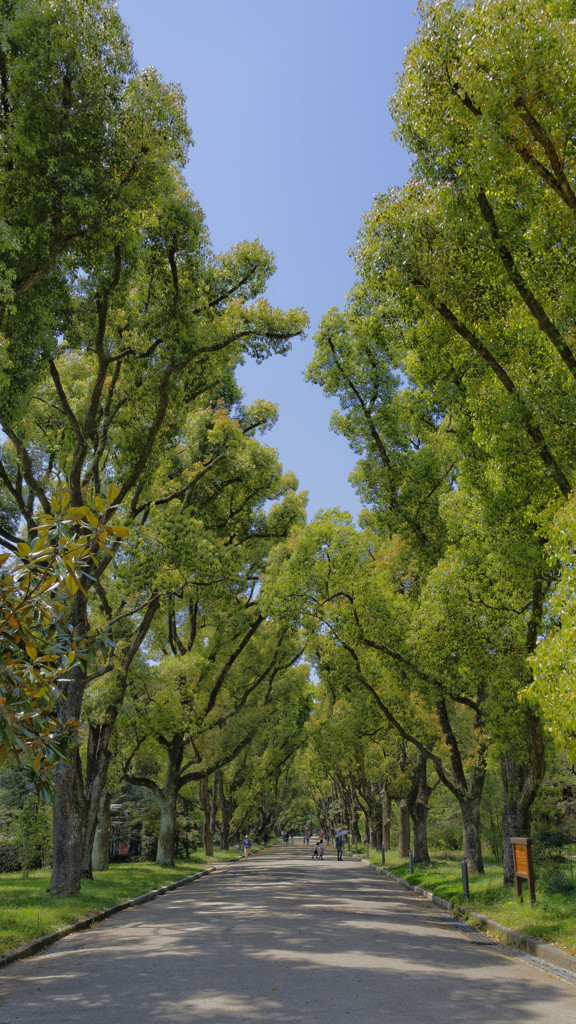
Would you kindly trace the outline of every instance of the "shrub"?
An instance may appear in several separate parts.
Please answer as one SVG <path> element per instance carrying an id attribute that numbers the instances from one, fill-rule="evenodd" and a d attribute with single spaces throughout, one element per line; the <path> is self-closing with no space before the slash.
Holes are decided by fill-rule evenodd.
<path id="1" fill-rule="evenodd" d="M 4 835 L 0 837 L 0 873 L 18 871 L 20 867 L 20 862 L 18 846 L 15 839 L 11 836 Z"/>
<path id="2" fill-rule="evenodd" d="M 534 861 L 537 868 L 539 887 L 550 893 L 570 893 L 574 888 L 573 866 L 572 861 L 567 855 L 567 850 L 572 848 L 575 838 L 574 829 L 569 826 L 537 832 L 534 837 L 535 841 L 533 851 Z"/>
<path id="3" fill-rule="evenodd" d="M 49 867 L 52 852 L 51 831 L 51 809 L 46 806 L 40 806 L 36 797 L 31 795 L 26 800 L 23 806 L 16 816 L 15 821 L 16 834 L 15 838 L 19 864 L 25 878 L 33 867 Z"/>

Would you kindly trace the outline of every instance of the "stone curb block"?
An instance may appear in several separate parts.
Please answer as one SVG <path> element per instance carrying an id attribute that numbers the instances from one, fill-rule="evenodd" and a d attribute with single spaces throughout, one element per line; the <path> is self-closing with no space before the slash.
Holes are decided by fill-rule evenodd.
<path id="1" fill-rule="evenodd" d="M 552 945 L 540 941 L 515 930 L 502 925 L 482 915 L 459 906 L 455 911 L 460 915 L 466 915 L 476 921 L 483 927 L 487 928 L 507 943 L 535 957 L 563 970 L 576 974 L 576 958 Z"/>
<path id="2" fill-rule="evenodd" d="M 88 929 L 94 924 L 104 920 L 113 915 L 131 907 L 151 901 L 159 896 L 192 882 L 217 870 L 212 866 L 204 870 L 157 889 L 112 906 L 41 937 L 26 945 L 0 958 L 0 969 L 18 960 L 26 958 L 44 950 L 61 939 L 75 932 Z"/>
<path id="3" fill-rule="evenodd" d="M 552 945 L 540 941 L 492 920 L 465 907 L 455 905 L 418 886 L 413 885 L 384 868 L 374 864 L 368 860 L 353 854 L 347 855 L 357 860 L 407 889 L 416 893 L 462 919 L 471 918 L 483 927 L 493 932 L 506 943 L 554 966 L 572 973 L 576 975 L 576 958 Z"/>

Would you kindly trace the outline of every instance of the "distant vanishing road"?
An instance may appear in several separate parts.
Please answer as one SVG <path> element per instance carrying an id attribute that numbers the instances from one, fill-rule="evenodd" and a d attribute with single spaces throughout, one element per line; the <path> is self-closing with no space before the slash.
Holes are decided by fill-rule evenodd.
<path id="1" fill-rule="evenodd" d="M 483 943 L 456 926 L 449 915 L 352 860 L 339 863 L 331 850 L 323 862 L 312 861 L 309 847 L 275 847 L 242 862 L 237 862 L 154 901 L 123 912 L 90 930 L 66 938 L 41 955 L 12 965 L 0 972 L 0 1024 L 148 1024 L 235 1024 L 254 1021 L 278 1024 L 293 1022 L 429 1024 L 576 1024 L 576 985 L 535 966 L 500 945 Z"/>

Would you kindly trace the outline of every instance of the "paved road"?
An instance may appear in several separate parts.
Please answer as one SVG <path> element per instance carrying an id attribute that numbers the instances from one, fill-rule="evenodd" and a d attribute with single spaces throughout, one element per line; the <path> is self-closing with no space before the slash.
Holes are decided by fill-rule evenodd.
<path id="1" fill-rule="evenodd" d="M 337 862 L 333 853 L 322 862 L 311 861 L 309 848 L 295 847 L 273 849 L 208 875 L 194 884 L 127 911 L 87 931 L 69 937 L 37 957 L 11 965 L 0 973 L 0 1024 L 148 1024 L 237 1024 L 256 1021 L 277 1024 L 310 1021 L 406 1024 L 576 1024 L 576 985 L 532 966 L 499 945 L 482 945 L 453 925 L 447 914 L 354 861 Z"/>

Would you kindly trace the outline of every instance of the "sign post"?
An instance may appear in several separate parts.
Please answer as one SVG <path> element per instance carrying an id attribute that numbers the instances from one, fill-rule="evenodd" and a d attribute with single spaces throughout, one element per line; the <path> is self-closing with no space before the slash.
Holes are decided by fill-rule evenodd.
<path id="1" fill-rule="evenodd" d="M 528 883 L 528 888 L 531 904 L 535 903 L 536 898 L 535 893 L 535 880 L 532 856 L 532 839 L 528 838 L 511 837 L 510 841 L 512 845 L 513 851 L 516 886 L 516 893 L 522 903 L 523 901 L 523 882 L 525 879 Z"/>

